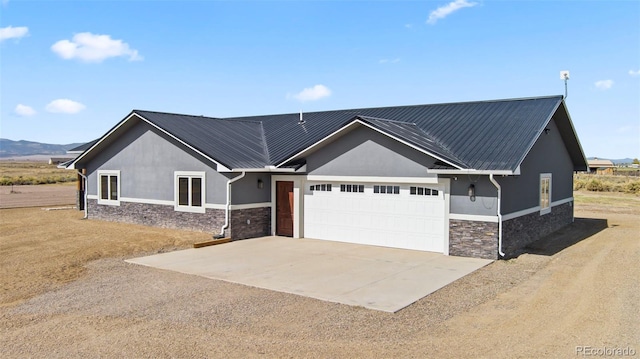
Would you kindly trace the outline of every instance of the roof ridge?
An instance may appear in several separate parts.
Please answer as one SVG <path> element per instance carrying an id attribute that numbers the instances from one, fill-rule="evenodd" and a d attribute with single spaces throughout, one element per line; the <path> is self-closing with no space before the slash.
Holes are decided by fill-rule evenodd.
<path id="1" fill-rule="evenodd" d="M 397 120 L 393 120 L 389 119 L 376 117 L 370 116 L 358 115 L 357 118 L 373 119 L 374 120 L 383 121 L 388 122 L 405 124 L 417 126 L 418 125 L 414 122 L 410 122 Z"/>
<path id="2" fill-rule="evenodd" d="M 339 112 L 343 113 L 348 112 L 353 112 L 356 116 L 359 112 L 364 111 L 387 109 L 408 108 L 413 108 L 429 106 L 440 106 L 472 104 L 483 103 L 510 102 L 549 99 L 554 98 L 563 99 L 563 95 L 548 95 L 546 96 L 538 96 L 515 98 L 511 98 L 487 100 L 478 100 L 455 102 L 427 103 L 422 104 L 406 105 L 383 106 L 373 107 L 351 108 L 306 112 L 304 114 L 317 114 Z M 228 117 L 222 119 L 237 120 L 247 118 L 274 117 L 275 116 L 299 116 L 299 113 L 277 113 L 273 114 L 240 116 Z"/>
<path id="3" fill-rule="evenodd" d="M 150 113 L 167 115 L 176 116 L 181 116 L 199 118 L 204 119 L 215 120 L 234 121 L 252 123 L 262 123 L 262 121 L 258 121 L 245 119 L 241 118 L 232 118 L 212 117 L 201 115 L 196 115 L 176 113 L 156 111 L 134 109 L 132 112 L 137 113 L 141 112 L 143 113 L 145 112 Z M 251 115 L 247 117 L 252 117 Z"/>

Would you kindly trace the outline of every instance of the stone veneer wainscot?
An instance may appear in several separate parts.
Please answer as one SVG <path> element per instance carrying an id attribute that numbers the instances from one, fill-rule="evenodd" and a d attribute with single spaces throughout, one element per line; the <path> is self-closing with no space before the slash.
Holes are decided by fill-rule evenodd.
<path id="1" fill-rule="evenodd" d="M 451 219 L 449 223 L 449 254 L 456 256 L 472 257 L 488 259 L 497 259 L 498 255 L 497 247 L 498 239 L 498 223 L 491 222 L 460 220 Z"/>
<path id="2" fill-rule="evenodd" d="M 218 233 L 224 224 L 225 218 L 225 211 L 220 209 L 206 209 L 206 213 L 196 213 L 175 211 L 174 206 L 125 202 L 121 201 L 119 206 L 111 205 L 101 205 L 97 204 L 97 200 L 88 200 L 88 213 L 90 218 L 99 219 L 109 221 L 129 223 L 168 228 L 189 230 L 196 231 Z"/>
<path id="3" fill-rule="evenodd" d="M 550 208 L 552 212 L 542 215 L 538 211 L 522 216 L 505 221 L 503 221 L 503 251 L 506 257 L 511 257 L 519 255 L 523 248 L 535 241 L 573 222 L 574 214 L 574 210 L 573 201 Z"/>

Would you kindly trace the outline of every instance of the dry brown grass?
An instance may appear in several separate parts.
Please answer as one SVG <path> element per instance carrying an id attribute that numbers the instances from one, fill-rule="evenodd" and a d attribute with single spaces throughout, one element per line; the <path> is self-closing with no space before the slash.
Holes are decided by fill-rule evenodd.
<path id="1" fill-rule="evenodd" d="M 149 227 L 83 219 L 83 212 L 74 210 L 59 210 L 45 211 L 39 208 L 0 209 L 0 266 L 3 276 L 12 280 L 3 280 L 2 291 L 0 295 L 0 306 L 8 305 L 17 301 L 21 301 L 57 287 L 64 283 L 77 279 L 85 270 L 85 263 L 100 258 L 137 256 L 147 253 L 154 253 L 187 247 L 195 242 L 211 239 L 211 234 Z"/>
<path id="2" fill-rule="evenodd" d="M 0 161 L 0 185 L 4 186 L 17 185 L 24 185 L 47 184 L 67 182 L 73 182 L 77 180 L 77 176 L 74 171 L 63 169 L 59 169 L 55 164 L 51 165 L 45 162 L 40 162 Z"/>
<path id="3" fill-rule="evenodd" d="M 574 174 L 574 190 L 583 190 L 595 192 L 619 192 L 640 195 L 640 177 L 635 176 L 615 175 L 582 174 L 581 174 Z"/>

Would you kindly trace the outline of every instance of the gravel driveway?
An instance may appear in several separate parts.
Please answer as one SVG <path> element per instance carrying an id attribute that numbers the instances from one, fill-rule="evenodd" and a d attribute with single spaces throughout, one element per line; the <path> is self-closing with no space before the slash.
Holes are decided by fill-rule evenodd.
<path id="1" fill-rule="evenodd" d="M 577 236 L 588 237 L 552 255 L 524 254 L 515 259 L 495 262 L 393 314 L 344 305 L 167 271 L 154 270 L 126 263 L 120 258 L 104 258 L 89 263 L 85 274 L 78 279 L 23 301 L 0 304 L 0 339 L 4 358 L 45 357 L 55 358 L 86 357 L 364 357 L 478 357 L 494 358 L 575 357 L 577 347 L 633 349 L 640 354 L 640 285 L 640 249 L 638 213 L 578 212 L 583 217 L 608 218 L 608 224 L 602 220 L 577 220 L 570 229 L 559 234 L 570 245 Z"/>

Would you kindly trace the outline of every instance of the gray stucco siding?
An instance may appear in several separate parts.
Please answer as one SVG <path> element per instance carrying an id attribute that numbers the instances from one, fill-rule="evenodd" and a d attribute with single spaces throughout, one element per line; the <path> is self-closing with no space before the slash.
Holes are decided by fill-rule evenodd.
<path id="1" fill-rule="evenodd" d="M 306 157 L 308 175 L 363 176 L 414 177 L 435 177 L 435 175 L 427 174 L 427 170 L 436 160 L 412 148 L 374 130 L 364 127 L 359 127 L 326 144 Z"/>
<path id="2" fill-rule="evenodd" d="M 445 176 L 451 179 L 450 212 L 456 214 L 491 216 L 497 216 L 497 188 L 491 183 L 486 175 L 459 175 L 457 176 Z M 475 198 L 469 198 L 469 187 L 472 183 L 475 188 Z"/>
<path id="3" fill-rule="evenodd" d="M 247 172 L 244 178 L 232 183 L 231 194 L 231 204 L 236 205 L 243 204 L 262 203 L 271 202 L 271 175 L 267 173 L 259 173 Z M 263 188 L 258 188 L 258 180 L 261 180 Z M 234 173 L 235 177 L 241 174 Z"/>
<path id="4" fill-rule="evenodd" d="M 196 158 L 197 154 L 192 154 L 190 150 L 144 122 L 139 122 L 124 132 L 85 164 L 87 169 L 88 177 L 88 194 L 97 196 L 97 174 L 99 170 L 120 170 L 120 197 L 173 201 L 175 188 L 174 179 L 174 171 L 191 171 L 204 172 L 206 181 L 206 203 L 219 204 L 226 204 L 226 185 L 228 177 L 215 171 L 213 163 L 209 164 L 202 159 Z"/>
<path id="5" fill-rule="evenodd" d="M 552 173 L 551 198 L 552 202 L 573 197 L 573 164 L 554 120 L 547 126 L 549 133 L 542 133 L 521 165 L 521 175 L 515 176 L 495 177 L 503 189 L 502 213 L 506 214 L 539 206 L 540 173 Z"/>

